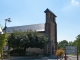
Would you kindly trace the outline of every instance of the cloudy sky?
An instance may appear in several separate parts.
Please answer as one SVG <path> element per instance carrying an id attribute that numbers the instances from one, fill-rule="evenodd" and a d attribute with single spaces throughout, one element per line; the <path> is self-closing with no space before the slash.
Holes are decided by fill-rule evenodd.
<path id="1" fill-rule="evenodd" d="M 80 26 L 79 28 L 80 24 L 80 16 L 79 18 L 80 14 L 80 0 L 0 0 L 0 23 L 4 28 L 4 24 L 5 20 L 3 19 L 10 18 L 11 18 L 12 22 L 11 23 L 7 23 L 8 28 L 9 27 L 13 26 L 28 25 L 32 24 L 45 23 L 45 15 L 44 10 L 45 12 L 46 8 L 48 8 L 52 11 L 57 15 L 56 22 L 57 22 L 58 40 L 59 41 L 63 40 L 74 41 L 77 35 L 80 34 Z"/>

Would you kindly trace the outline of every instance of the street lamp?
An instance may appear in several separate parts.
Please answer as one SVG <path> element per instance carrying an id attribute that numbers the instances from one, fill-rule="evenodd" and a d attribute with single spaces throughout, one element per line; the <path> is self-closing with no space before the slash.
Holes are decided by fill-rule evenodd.
<path id="1" fill-rule="evenodd" d="M 6 27 L 7 22 L 11 22 L 10 18 L 6 18 L 8 19 L 5 19 L 5 27 L 4 30 L 6 34 L 6 30 L 7 26 Z M 3 49 L 4 51 L 4 48 Z M 2 53 L 2 55 L 3 55 L 3 54 Z M 3 59 L 3 58 L 2 57 L 2 59 Z"/>
<path id="2" fill-rule="evenodd" d="M 10 18 L 6 19 L 5 20 L 5 32 L 6 34 L 6 30 L 7 26 L 6 27 L 7 22 L 11 22 Z"/>

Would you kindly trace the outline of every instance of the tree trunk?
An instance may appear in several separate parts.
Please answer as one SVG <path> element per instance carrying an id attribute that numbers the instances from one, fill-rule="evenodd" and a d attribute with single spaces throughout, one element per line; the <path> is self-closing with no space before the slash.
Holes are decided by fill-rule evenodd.
<path id="1" fill-rule="evenodd" d="M 26 55 L 26 47 L 24 47 L 24 55 Z"/>

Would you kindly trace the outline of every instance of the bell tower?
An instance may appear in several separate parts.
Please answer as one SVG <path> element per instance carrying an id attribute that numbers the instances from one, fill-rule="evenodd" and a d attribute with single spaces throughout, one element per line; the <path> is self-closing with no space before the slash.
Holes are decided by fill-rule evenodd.
<path id="1" fill-rule="evenodd" d="M 45 49 L 45 53 L 49 55 L 53 55 L 57 49 L 57 27 L 56 18 L 57 16 L 51 11 L 47 8 L 44 12 L 45 12 L 46 16 L 45 29 L 45 34 L 47 38 L 48 36 L 48 44 L 47 44 Z"/>

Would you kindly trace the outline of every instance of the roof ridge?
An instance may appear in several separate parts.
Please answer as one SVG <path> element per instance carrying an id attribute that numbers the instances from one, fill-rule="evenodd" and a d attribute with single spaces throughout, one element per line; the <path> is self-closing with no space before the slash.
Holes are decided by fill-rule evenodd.
<path id="1" fill-rule="evenodd" d="M 38 23 L 40 24 L 36 24 L 26 25 L 16 26 L 6 27 L 8 28 L 19 27 L 26 26 L 30 26 L 34 25 L 45 24 L 43 23 Z"/>

